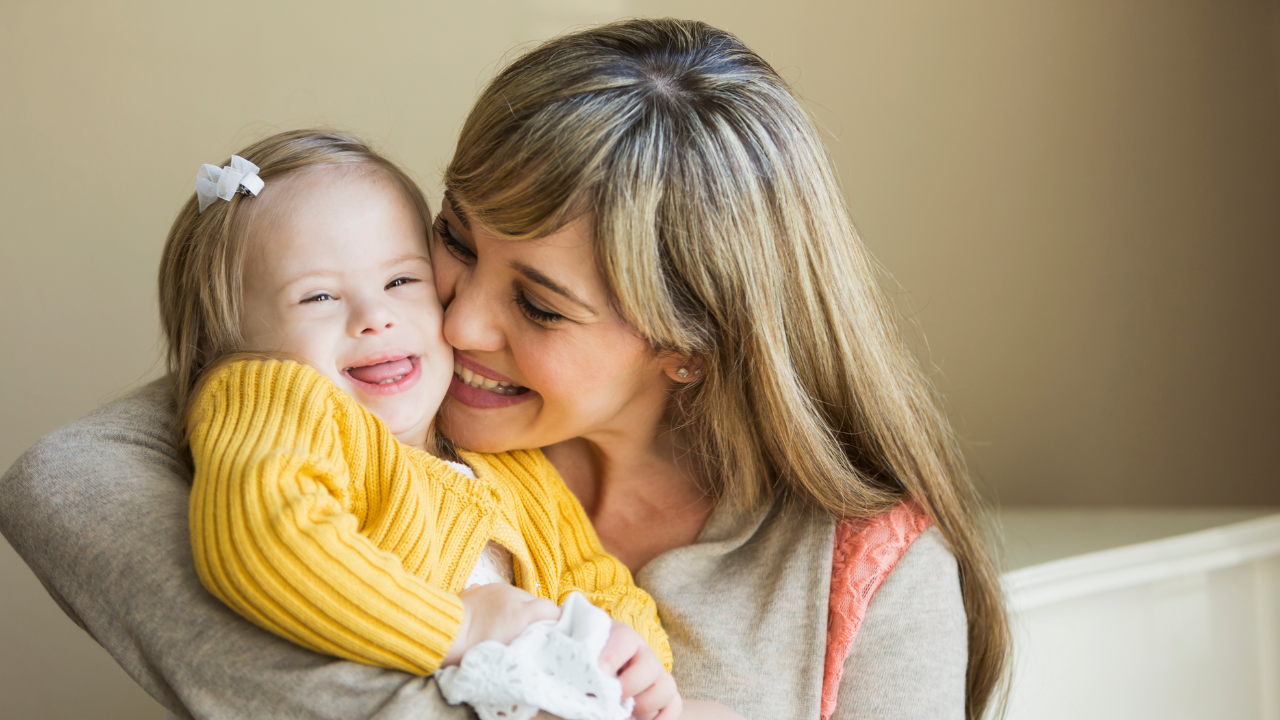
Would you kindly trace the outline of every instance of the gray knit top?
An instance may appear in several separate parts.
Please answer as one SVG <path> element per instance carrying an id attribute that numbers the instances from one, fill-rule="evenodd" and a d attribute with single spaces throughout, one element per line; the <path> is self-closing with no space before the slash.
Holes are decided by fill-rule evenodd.
<path id="1" fill-rule="evenodd" d="M 474 717 L 467 708 L 446 705 L 432 680 L 315 654 L 257 628 L 204 592 L 191 558 L 187 515 L 190 473 L 178 448 L 174 405 L 165 386 L 157 381 L 40 440 L 0 480 L 0 529 L 70 618 L 91 634 L 144 689 L 179 717 L 216 718 L 452 719 Z M 748 517 L 717 510 L 695 544 L 661 554 L 640 571 L 636 581 L 654 596 L 673 645 L 676 680 L 684 697 L 721 701 L 752 720 L 818 717 L 825 646 L 834 522 L 813 512 L 783 504 Z M 936 528 L 919 536 L 874 596 L 845 665 L 834 718 L 963 719 L 967 635 L 956 564 Z"/>

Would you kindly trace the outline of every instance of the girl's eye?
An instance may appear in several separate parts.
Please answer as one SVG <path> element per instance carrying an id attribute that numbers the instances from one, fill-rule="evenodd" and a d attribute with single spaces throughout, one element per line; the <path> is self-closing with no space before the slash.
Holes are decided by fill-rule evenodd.
<path id="1" fill-rule="evenodd" d="M 406 277 L 396 278 L 387 284 L 386 289 L 389 289 L 418 282 L 420 281 L 416 278 Z"/>
<path id="2" fill-rule="evenodd" d="M 475 252 L 465 245 L 454 231 L 450 223 L 442 216 L 438 216 L 433 226 L 434 231 L 448 251 L 463 262 L 472 262 L 476 257 Z"/>
<path id="3" fill-rule="evenodd" d="M 554 324 L 564 319 L 564 316 L 536 305 L 521 291 L 517 291 L 515 298 L 515 302 L 525 315 L 535 322 L 542 324 Z"/>
<path id="4" fill-rule="evenodd" d="M 305 298 L 300 302 L 305 303 L 319 302 L 335 299 L 330 293 L 318 293 L 316 294 Z"/>

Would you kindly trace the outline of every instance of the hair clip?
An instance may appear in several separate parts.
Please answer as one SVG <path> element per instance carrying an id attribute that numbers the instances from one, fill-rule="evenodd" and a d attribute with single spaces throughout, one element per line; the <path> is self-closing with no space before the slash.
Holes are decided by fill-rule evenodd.
<path id="1" fill-rule="evenodd" d="M 201 213 L 218 198 L 229 201 L 237 193 L 256 196 L 263 188 L 265 184 L 258 174 L 260 168 L 252 163 L 234 154 L 231 158 L 231 164 L 220 168 L 209 164 L 203 164 L 196 174 L 195 188 Z"/>

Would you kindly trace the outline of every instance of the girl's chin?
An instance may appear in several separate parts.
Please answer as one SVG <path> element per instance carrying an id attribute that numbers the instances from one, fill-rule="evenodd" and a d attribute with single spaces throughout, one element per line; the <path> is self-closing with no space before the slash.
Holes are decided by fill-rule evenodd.
<path id="1" fill-rule="evenodd" d="M 423 412 L 404 411 L 398 408 L 388 407 L 379 407 L 372 403 L 364 406 L 381 420 L 394 437 L 402 442 L 419 447 L 430 431 L 430 422 L 423 423 Z M 410 443 L 406 438 L 414 440 Z"/>

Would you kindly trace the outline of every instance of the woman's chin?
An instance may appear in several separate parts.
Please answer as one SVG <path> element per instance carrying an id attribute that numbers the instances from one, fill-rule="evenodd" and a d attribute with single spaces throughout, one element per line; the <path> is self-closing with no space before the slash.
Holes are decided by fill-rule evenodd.
<path id="1" fill-rule="evenodd" d="M 498 453 L 516 449 L 528 449 L 537 446 L 516 444 L 520 439 L 515 433 L 511 433 L 508 423 L 484 417 L 451 398 L 446 398 L 440 412 L 440 432 L 458 447 L 480 453 Z"/>

